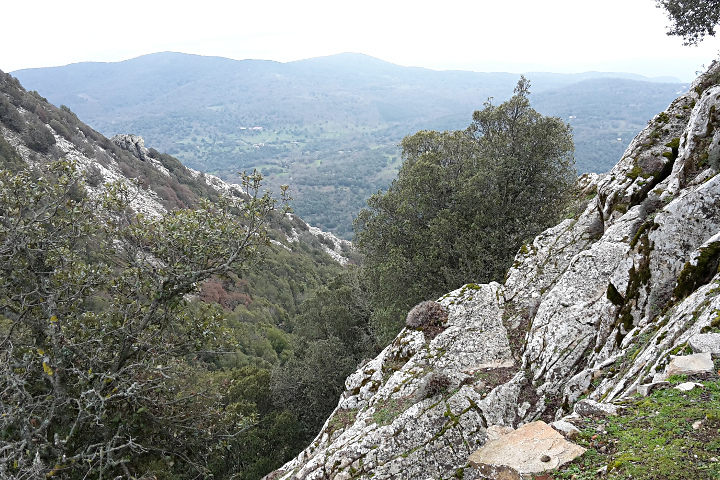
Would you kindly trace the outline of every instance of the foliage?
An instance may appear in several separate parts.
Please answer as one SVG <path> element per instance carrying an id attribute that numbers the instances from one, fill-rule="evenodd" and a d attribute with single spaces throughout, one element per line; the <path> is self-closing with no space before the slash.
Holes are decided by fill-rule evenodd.
<path id="1" fill-rule="evenodd" d="M 276 405 L 289 410 L 295 414 L 312 437 L 318 431 L 334 408 L 344 390 L 344 380 L 357 368 L 357 363 L 353 357 L 347 355 L 346 348 L 342 341 L 333 335 L 327 338 L 304 342 L 296 349 L 294 358 L 289 359 L 282 367 L 273 370 L 272 388 Z"/>
<path id="2" fill-rule="evenodd" d="M 12 145 L 9 144 L 1 134 L 0 136 L 0 169 L 5 170 L 9 170 L 15 172 L 26 166 L 25 162 L 23 161 L 21 157 Z"/>
<path id="3" fill-rule="evenodd" d="M 474 113 L 473 122 L 467 130 L 447 132 L 422 131 L 402 141 L 404 163 L 397 178 L 386 192 L 373 195 L 355 221 L 358 250 L 365 255 L 364 272 L 373 304 L 372 325 L 382 342 L 390 341 L 400 328 L 402 319 L 411 306 L 427 298 L 437 297 L 470 281 L 481 283 L 501 281 L 513 257 L 524 241 L 557 222 L 564 210 L 575 178 L 570 127 L 557 118 L 543 117 L 529 106 L 529 82 L 522 77 L 511 99 L 497 107 L 488 101 L 483 109 Z"/>
<path id="4" fill-rule="evenodd" d="M 1 328 L 0 397 L 3 413 L 0 423 L 0 475 L 18 478 L 60 475 L 68 477 L 156 474 L 165 478 L 204 475 L 214 448 L 254 421 L 226 398 L 213 378 L 203 373 L 202 352 L 222 348 L 222 315 L 216 307 L 187 301 L 187 295 L 197 291 L 199 284 L 211 276 L 243 271 L 258 260 L 261 247 L 267 243 L 266 222 L 276 203 L 268 194 L 259 195 L 260 175 L 245 177 L 243 201 L 201 201 L 195 209 L 178 210 L 150 219 L 129 209 L 134 190 L 125 183 L 109 185 L 103 194 L 91 197 L 84 192 L 83 177 L 74 164 L 60 160 L 42 169 L 0 172 L 0 302 Z"/>
<path id="5" fill-rule="evenodd" d="M 665 9 L 668 17 L 673 24 L 667 34 L 683 37 L 685 45 L 697 45 L 704 39 L 706 35 L 715 36 L 715 27 L 720 21 L 720 1 L 716 0 L 657 0 L 657 7 Z"/>

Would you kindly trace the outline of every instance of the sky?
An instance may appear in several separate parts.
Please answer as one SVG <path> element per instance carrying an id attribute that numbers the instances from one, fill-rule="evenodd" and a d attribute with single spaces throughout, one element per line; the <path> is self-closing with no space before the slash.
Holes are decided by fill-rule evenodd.
<path id="1" fill-rule="evenodd" d="M 565 73 L 591 71 L 620 71 L 652 76 L 671 76 L 687 82 L 720 55 L 720 38 L 708 38 L 698 47 L 683 47 L 681 38 L 665 35 L 669 21 L 653 0 L 500 0 L 445 0 L 441 1 L 371 0 L 358 1 L 318 0 L 219 0 L 185 1 L 129 0 L 107 2 L 94 0 L 32 0 L 7 2 L 2 6 L 2 17 L 16 21 L 2 21 L 3 41 L 0 45 L 0 69 L 7 72 L 27 68 L 56 66 L 85 61 L 116 62 L 155 52 L 170 51 L 240 59 L 264 59 L 284 62 L 347 52 L 362 53 L 404 66 L 416 66 L 440 70 L 503 71 L 518 73 L 538 71 Z"/>

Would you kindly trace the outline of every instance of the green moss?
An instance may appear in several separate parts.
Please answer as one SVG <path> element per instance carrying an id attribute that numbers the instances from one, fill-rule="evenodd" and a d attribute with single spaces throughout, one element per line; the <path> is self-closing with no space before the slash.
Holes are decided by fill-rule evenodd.
<path id="1" fill-rule="evenodd" d="M 684 299 L 701 286 L 709 282 L 712 277 L 717 273 L 720 260 L 720 242 L 714 242 L 703 248 L 702 247 L 700 255 L 697 259 L 695 265 L 687 262 L 679 276 L 675 287 L 673 293 L 677 300 Z"/>
<path id="2" fill-rule="evenodd" d="M 383 406 L 379 408 L 376 407 L 376 411 L 373 414 L 373 421 L 381 426 L 390 424 L 402 413 L 415 403 L 414 399 L 408 396 L 399 399 L 391 398 L 385 402 Z"/>
<path id="3" fill-rule="evenodd" d="M 720 310 L 714 310 L 715 316 L 711 322 L 710 325 L 706 326 L 701 329 L 701 333 L 720 333 Z"/>

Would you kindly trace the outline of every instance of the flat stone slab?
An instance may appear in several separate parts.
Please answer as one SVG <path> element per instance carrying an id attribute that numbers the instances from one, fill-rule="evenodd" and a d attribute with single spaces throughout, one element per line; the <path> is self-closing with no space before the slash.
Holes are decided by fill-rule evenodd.
<path id="1" fill-rule="evenodd" d="M 714 369 L 714 365 L 710 353 L 707 352 L 690 355 L 680 356 L 674 356 L 665 369 L 665 375 L 669 376 L 674 375 L 689 375 L 707 373 L 712 373 Z"/>
<path id="2" fill-rule="evenodd" d="M 706 333 L 704 334 L 696 334 L 689 339 L 688 344 L 695 353 L 709 353 L 713 356 L 720 356 L 720 333 Z"/>
<path id="3" fill-rule="evenodd" d="M 583 454 L 586 450 L 578 445 L 569 442 L 559 433 L 543 421 L 537 421 L 522 426 L 516 430 L 503 434 L 487 443 L 469 457 L 468 463 L 477 469 L 485 478 L 499 480 L 522 480 L 531 478 L 535 474 L 553 470 Z"/>
<path id="4" fill-rule="evenodd" d="M 678 385 L 674 387 L 676 389 L 682 391 L 688 391 L 692 390 L 697 387 L 700 388 L 704 388 L 704 385 L 699 383 L 691 382 L 686 382 Z"/>

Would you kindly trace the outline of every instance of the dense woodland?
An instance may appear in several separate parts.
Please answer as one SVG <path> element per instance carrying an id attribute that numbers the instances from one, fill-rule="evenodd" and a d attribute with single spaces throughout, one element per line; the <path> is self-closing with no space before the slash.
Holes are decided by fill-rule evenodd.
<path id="1" fill-rule="evenodd" d="M 189 166 L 236 182 L 238 171 L 260 169 L 268 185 L 276 192 L 281 184 L 290 184 L 295 212 L 307 222 L 348 239 L 353 238 L 352 222 L 371 195 L 388 188 L 402 166 L 400 141 L 419 130 L 453 130 L 466 128 L 474 113 L 490 96 L 498 103 L 511 97 L 518 75 L 505 73 L 445 72 L 403 67 L 362 55 L 346 54 L 286 63 L 251 60 L 241 61 L 164 52 L 111 64 L 89 63 L 14 72 L 26 87 L 43 92 L 53 103 L 66 105 L 104 135 L 131 133 L 143 136 L 150 146 L 171 154 Z M 613 166 L 634 135 L 644 127 L 648 119 L 665 108 L 687 86 L 671 78 L 651 79 L 635 75 L 615 73 L 555 74 L 537 72 L 526 75 L 533 85 L 530 104 L 543 115 L 558 116 L 574 127 L 578 172 L 605 172 Z"/>

